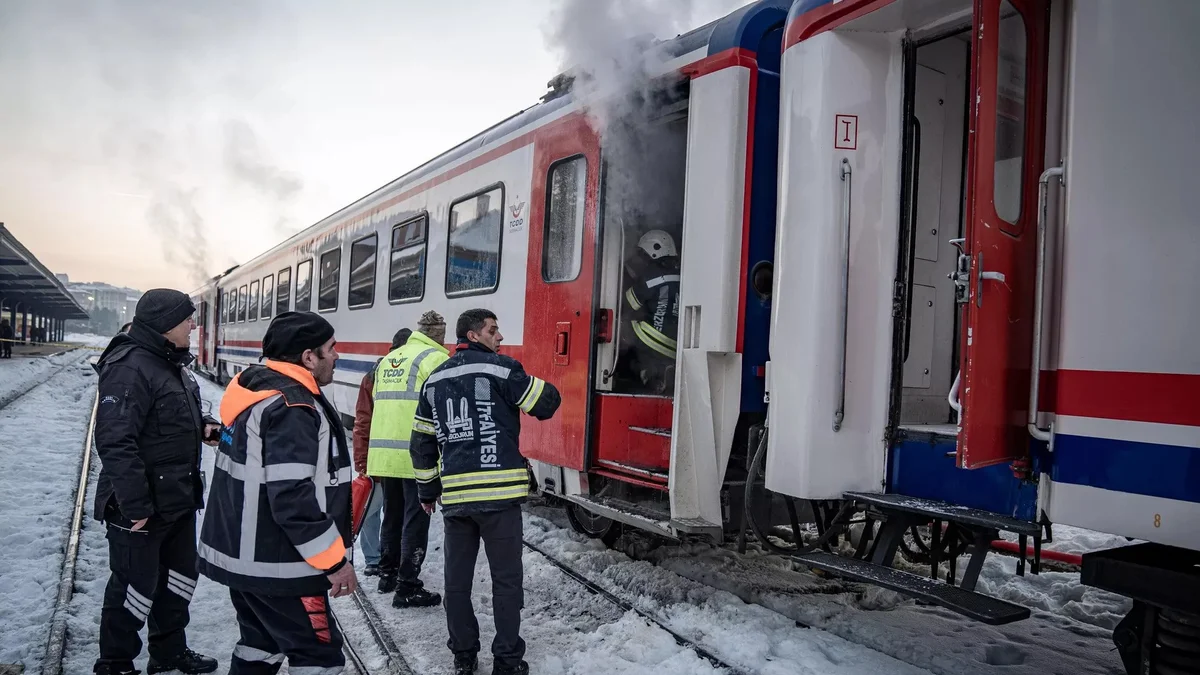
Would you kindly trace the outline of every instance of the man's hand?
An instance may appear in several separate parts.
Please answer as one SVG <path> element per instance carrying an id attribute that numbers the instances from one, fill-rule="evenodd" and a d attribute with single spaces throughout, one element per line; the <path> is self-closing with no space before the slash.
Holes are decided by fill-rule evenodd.
<path id="1" fill-rule="evenodd" d="M 354 567 L 348 562 L 337 571 L 326 576 L 332 585 L 331 593 L 331 597 L 337 598 L 352 594 L 357 587 L 357 580 Z"/>
<path id="2" fill-rule="evenodd" d="M 203 443 L 212 447 L 215 447 L 219 445 L 219 437 L 218 433 L 222 425 L 209 423 L 204 425 L 203 439 Z"/>
<path id="3" fill-rule="evenodd" d="M 140 530 L 145 527 L 148 521 L 148 518 L 145 518 L 135 521 L 134 521 L 130 529 L 135 532 Z"/>
<path id="4" fill-rule="evenodd" d="M 428 503 L 422 502 L 421 505 L 422 508 L 426 514 L 431 515 L 436 511 L 436 506 L 434 502 L 430 502 Z"/>

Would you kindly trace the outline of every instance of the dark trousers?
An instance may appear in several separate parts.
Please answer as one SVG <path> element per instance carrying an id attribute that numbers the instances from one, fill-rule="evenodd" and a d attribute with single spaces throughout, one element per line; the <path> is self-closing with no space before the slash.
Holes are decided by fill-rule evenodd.
<path id="1" fill-rule="evenodd" d="M 139 630 L 149 620 L 148 645 L 150 656 L 158 661 L 171 660 L 187 648 L 185 631 L 190 619 L 188 607 L 197 582 L 196 518 L 194 512 L 170 523 L 153 516 L 144 529 L 135 532 L 130 530 L 132 523 L 111 508 L 106 516 L 111 574 L 105 592 L 101 615 L 99 640 L 100 656 L 98 662 L 131 669 L 133 660 L 139 656 L 142 646 Z"/>
<path id="2" fill-rule="evenodd" d="M 449 636 L 448 647 L 455 653 L 476 653 L 480 650 L 478 624 L 471 600 L 474 571 L 481 538 L 484 545 L 492 577 L 492 603 L 496 635 L 492 645 L 492 652 L 496 663 L 513 667 L 524 657 L 526 645 L 520 634 L 521 610 L 523 606 L 522 513 L 518 504 L 501 511 L 465 516 L 444 516 L 445 544 L 445 605 Z"/>
<path id="3" fill-rule="evenodd" d="M 384 501 L 380 538 L 382 550 L 379 566 L 381 576 L 395 575 L 397 579 L 397 593 L 403 597 L 423 588 L 423 582 L 419 579 L 428 546 L 430 516 L 424 512 L 419 502 L 416 480 L 384 477 L 379 479 L 383 487 Z"/>
<path id="4" fill-rule="evenodd" d="M 313 670 L 324 668 L 336 669 L 344 666 L 343 639 L 330 612 L 327 593 L 309 597 L 257 595 L 231 589 L 230 594 L 240 628 L 240 639 L 234 649 L 229 675 L 274 675 L 280 668 L 286 656 L 291 673 L 306 667 Z"/>
<path id="5" fill-rule="evenodd" d="M 12 354 L 12 341 L 4 341 L 0 343 L 0 358 L 11 358 Z"/>

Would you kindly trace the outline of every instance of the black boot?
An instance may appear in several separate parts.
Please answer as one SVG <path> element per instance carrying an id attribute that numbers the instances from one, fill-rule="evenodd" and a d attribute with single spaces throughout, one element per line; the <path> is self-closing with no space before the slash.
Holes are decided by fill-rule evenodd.
<path id="1" fill-rule="evenodd" d="M 94 665 L 93 671 L 94 675 L 140 675 L 141 671 L 134 669 L 132 663 L 126 664 L 98 663 Z"/>
<path id="2" fill-rule="evenodd" d="M 455 654 L 454 663 L 454 675 L 473 675 L 477 668 L 477 655 L 474 653 L 465 653 L 461 654 Z"/>
<path id="3" fill-rule="evenodd" d="M 379 575 L 379 581 L 377 589 L 379 593 L 391 593 L 395 591 L 397 587 L 397 576 L 394 572 L 388 573 L 381 571 Z"/>
<path id="4" fill-rule="evenodd" d="M 392 606 L 397 608 L 418 607 L 432 607 L 441 604 L 441 596 L 422 588 L 404 596 L 399 590 L 393 598 Z"/>
<path id="5" fill-rule="evenodd" d="M 379 576 L 379 568 L 378 564 L 366 564 L 364 571 L 364 576 Z"/>
<path id="6" fill-rule="evenodd" d="M 214 672 L 217 668 L 218 663 L 215 659 L 201 655 L 189 649 L 186 650 L 169 661 L 156 661 L 152 656 L 148 662 L 147 671 L 150 675 L 176 670 L 187 675 L 210 673 Z"/>
<path id="7" fill-rule="evenodd" d="M 525 661 L 521 660 L 516 664 L 507 666 L 496 662 L 493 667 L 492 675 L 528 675 L 529 671 L 529 666 Z"/>

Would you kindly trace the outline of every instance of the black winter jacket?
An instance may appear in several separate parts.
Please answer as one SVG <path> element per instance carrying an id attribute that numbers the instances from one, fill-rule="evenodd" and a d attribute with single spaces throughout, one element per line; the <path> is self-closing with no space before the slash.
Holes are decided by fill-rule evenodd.
<path id="1" fill-rule="evenodd" d="M 95 520 L 105 520 L 108 507 L 114 506 L 125 519 L 135 521 L 155 515 L 171 521 L 203 507 L 203 484 L 200 473 L 201 446 L 204 422 L 216 423 L 202 415 L 199 387 L 185 367 L 193 358 L 188 350 L 175 348 L 165 337 L 135 322 L 128 333 L 115 336 L 95 366 L 99 374 L 99 397 L 94 438 L 101 465 L 93 512 Z"/>
<path id="2" fill-rule="evenodd" d="M 199 544 L 200 572 L 214 581 L 240 591 L 277 596 L 307 596 L 319 594 L 331 588 L 326 575 L 346 564 L 352 543 L 351 502 L 352 460 L 337 410 L 321 392 L 312 375 L 300 366 L 269 360 L 265 366 L 252 366 L 237 375 L 226 390 L 221 407 L 223 428 Z"/>
<path id="3" fill-rule="evenodd" d="M 520 414 L 524 412 L 540 420 L 549 419 L 559 407 L 562 398 L 555 386 L 525 372 L 521 363 L 513 358 L 495 353 L 476 343 L 459 344 L 457 353 L 433 371 L 426 381 L 414 420 L 410 448 L 420 501 L 428 504 L 441 496 L 445 515 L 468 515 L 500 510 L 521 502 L 528 496 L 530 479 L 528 464 L 519 449 Z"/>

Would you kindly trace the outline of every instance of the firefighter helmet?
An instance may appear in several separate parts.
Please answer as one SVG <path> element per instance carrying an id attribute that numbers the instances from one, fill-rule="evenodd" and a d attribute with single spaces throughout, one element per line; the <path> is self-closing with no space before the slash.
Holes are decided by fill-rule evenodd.
<path id="1" fill-rule="evenodd" d="M 669 234 L 664 231 L 655 229 L 647 232 L 639 239 L 638 247 L 644 251 L 652 259 L 658 259 L 662 257 L 674 257 L 678 255 L 673 239 Z"/>

